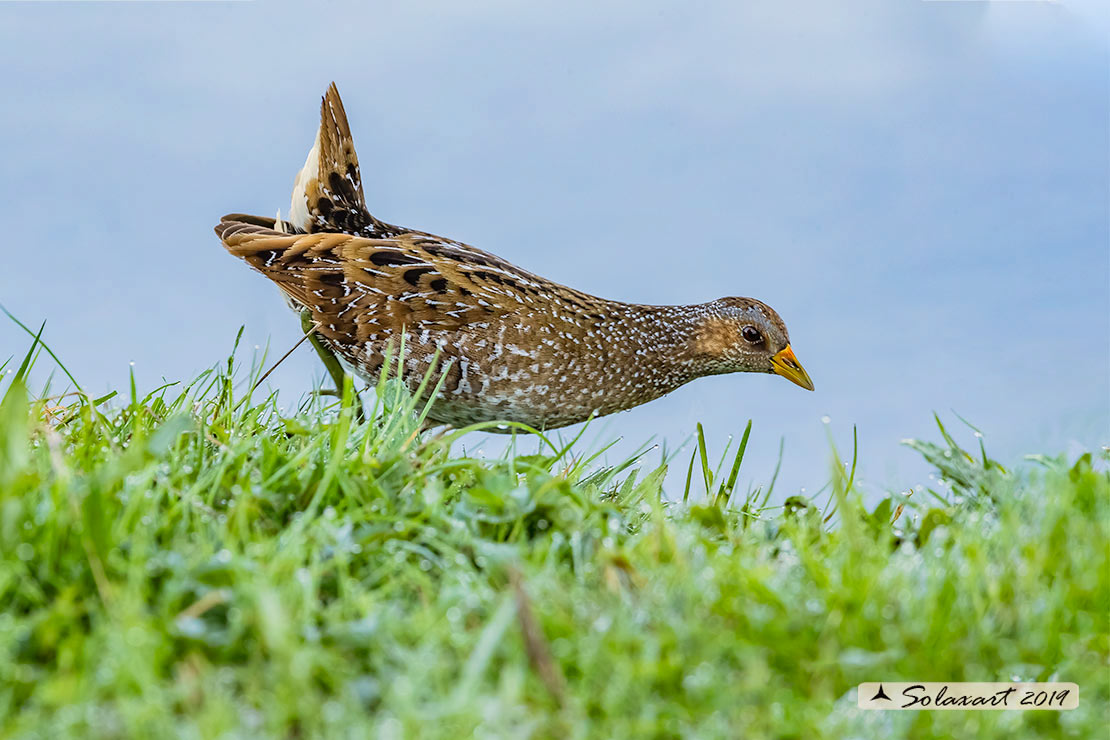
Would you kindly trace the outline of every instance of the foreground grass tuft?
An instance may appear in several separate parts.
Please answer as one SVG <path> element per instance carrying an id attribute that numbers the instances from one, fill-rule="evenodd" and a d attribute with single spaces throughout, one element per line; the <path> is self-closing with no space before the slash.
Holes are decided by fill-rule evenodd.
<path id="1" fill-rule="evenodd" d="M 522 433 L 518 448 L 541 451 L 488 460 L 451 453 L 462 431 L 436 436 L 419 432 L 419 409 L 393 385 L 383 385 L 365 422 L 356 421 L 350 396 L 328 406 L 318 399 L 289 414 L 234 389 L 230 362 L 189 385 L 113 398 L 29 396 L 24 385 L 27 362 L 0 387 L 0 737 L 747 737 L 1093 737 L 1108 724 L 1110 480 L 1097 461 L 1042 458 L 1027 470 L 1005 471 L 982 452 L 966 454 L 942 426 L 941 443 L 913 442 L 949 484 L 940 491 L 890 497 L 869 512 L 840 464 L 835 467 L 828 508 L 793 497 L 785 507 L 766 508 L 766 497 L 731 500 L 742 449 L 714 479 L 702 441 L 698 449 L 707 497 L 660 490 L 665 471 L 635 460 L 603 468 L 585 451 Z M 1079 682 L 1080 709 L 1070 712 L 857 712 L 854 685 L 865 680 L 1014 680 Z"/>

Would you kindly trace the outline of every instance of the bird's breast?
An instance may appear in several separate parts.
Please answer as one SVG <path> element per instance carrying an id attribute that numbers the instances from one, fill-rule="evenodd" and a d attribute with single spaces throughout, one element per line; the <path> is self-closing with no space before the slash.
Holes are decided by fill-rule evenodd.
<path id="1" fill-rule="evenodd" d="M 657 331 L 620 318 L 600 320 L 580 319 L 570 316 L 537 316 L 524 313 L 447 330 L 431 326 L 406 328 L 402 336 L 376 335 L 355 353 L 345 352 L 353 369 L 370 383 L 378 381 L 386 354 L 395 357 L 403 342 L 402 376 L 413 391 L 430 370 L 441 385 L 429 415 L 433 420 L 457 426 L 492 420 L 518 421 L 539 428 L 554 428 L 630 408 L 668 393 L 691 378 L 682 366 L 670 361 Z"/>

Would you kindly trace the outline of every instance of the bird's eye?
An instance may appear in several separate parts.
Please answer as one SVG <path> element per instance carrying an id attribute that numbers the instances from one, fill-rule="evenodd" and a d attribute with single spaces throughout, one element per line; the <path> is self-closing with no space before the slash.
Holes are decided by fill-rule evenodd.
<path id="1" fill-rule="evenodd" d="M 757 329 L 751 326 L 745 326 L 741 332 L 743 339 L 753 345 L 763 343 L 763 336 Z"/>

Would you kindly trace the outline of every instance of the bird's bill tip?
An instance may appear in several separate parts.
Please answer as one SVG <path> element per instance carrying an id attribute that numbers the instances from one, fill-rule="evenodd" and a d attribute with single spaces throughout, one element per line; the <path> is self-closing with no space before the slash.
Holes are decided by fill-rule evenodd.
<path id="1" fill-rule="evenodd" d="M 791 347 L 787 345 L 784 349 L 775 354 L 771 359 L 773 372 L 787 379 L 806 390 L 813 391 L 815 386 L 806 372 L 795 356 Z"/>

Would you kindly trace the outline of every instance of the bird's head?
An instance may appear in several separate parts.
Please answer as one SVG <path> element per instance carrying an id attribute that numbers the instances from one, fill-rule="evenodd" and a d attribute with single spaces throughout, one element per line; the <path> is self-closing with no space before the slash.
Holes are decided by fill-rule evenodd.
<path id="1" fill-rule="evenodd" d="M 772 308 L 754 298 L 726 297 L 703 305 L 692 338 L 692 350 L 708 374 L 739 372 L 758 372 L 778 374 L 807 390 L 814 391 L 814 385 L 794 355 L 785 324 Z"/>

